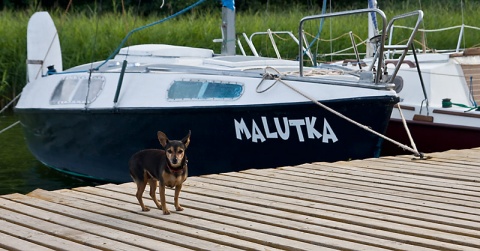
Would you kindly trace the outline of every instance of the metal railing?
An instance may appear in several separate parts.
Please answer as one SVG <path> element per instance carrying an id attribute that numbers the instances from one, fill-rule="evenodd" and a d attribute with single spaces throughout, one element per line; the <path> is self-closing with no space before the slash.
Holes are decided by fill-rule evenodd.
<path id="1" fill-rule="evenodd" d="M 381 18 L 383 23 L 382 27 L 382 31 L 380 37 L 380 41 L 379 41 L 381 45 L 378 49 L 377 55 L 383 55 L 386 32 L 387 25 L 386 16 L 382 10 L 378 9 L 374 9 L 368 8 L 370 9 L 363 9 L 324 14 L 308 16 L 301 19 L 299 26 L 299 56 L 300 54 L 299 63 L 299 71 L 300 76 L 303 76 L 303 52 L 304 48 L 300 45 L 303 44 L 303 26 L 306 21 L 315 20 L 325 18 L 330 18 L 334 17 L 352 15 L 366 13 L 371 13 L 373 12 L 378 14 Z M 383 57 L 377 57 L 378 61 L 377 73 L 375 77 L 375 84 L 380 82 L 381 73 L 383 64 Z"/>

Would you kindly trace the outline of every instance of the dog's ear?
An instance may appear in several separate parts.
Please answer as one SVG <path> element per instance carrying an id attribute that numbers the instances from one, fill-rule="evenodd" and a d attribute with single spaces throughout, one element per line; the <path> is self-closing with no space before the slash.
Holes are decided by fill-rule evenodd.
<path id="1" fill-rule="evenodd" d="M 158 139 L 161 145 L 165 148 L 165 147 L 169 141 L 168 137 L 162 132 L 160 131 L 158 131 L 157 134 Z"/>
<path id="2" fill-rule="evenodd" d="M 190 142 L 190 138 L 191 132 L 189 129 L 188 135 L 184 137 L 181 141 L 185 146 L 187 148 Z"/>

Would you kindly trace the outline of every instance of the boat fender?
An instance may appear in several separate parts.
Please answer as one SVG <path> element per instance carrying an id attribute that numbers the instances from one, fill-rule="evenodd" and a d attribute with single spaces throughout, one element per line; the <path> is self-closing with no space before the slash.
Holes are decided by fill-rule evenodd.
<path id="1" fill-rule="evenodd" d="M 400 76 L 396 76 L 393 82 L 394 86 L 394 89 L 396 93 L 399 93 L 403 90 L 404 82 L 403 78 Z"/>

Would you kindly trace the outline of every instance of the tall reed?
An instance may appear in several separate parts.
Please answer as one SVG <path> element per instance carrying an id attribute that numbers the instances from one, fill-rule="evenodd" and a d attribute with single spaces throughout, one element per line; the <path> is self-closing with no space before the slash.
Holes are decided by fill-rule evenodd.
<path id="1" fill-rule="evenodd" d="M 120 42 L 131 29 L 162 19 L 164 16 L 151 15 L 146 17 L 137 15 L 131 10 L 124 13 L 114 12 L 104 12 L 99 14 L 95 9 L 71 10 L 67 13 L 63 10 L 54 10 L 50 12 L 58 29 L 62 50 L 64 70 L 76 65 L 104 59 L 111 54 Z M 220 44 L 211 41 L 221 37 L 221 10 L 200 10 L 193 10 L 186 14 L 133 35 L 124 46 L 142 43 L 160 43 L 210 48 L 220 53 Z M 28 20 L 35 10 L 15 11 L 4 10 L 0 11 L 0 97 L 0 108 L 19 93 L 25 84 L 26 66 L 26 33 Z M 238 34 L 245 33 L 249 35 L 256 31 L 277 30 L 287 30 L 298 36 L 298 22 L 303 16 L 321 13 L 319 9 L 309 9 L 299 6 L 278 7 L 266 9 L 262 11 L 249 11 L 236 13 L 236 29 Z M 464 24 L 478 25 L 477 17 L 480 12 L 480 4 L 476 1 L 464 1 L 466 6 L 462 8 L 457 1 L 442 1 L 424 0 L 421 7 L 425 14 L 423 28 L 431 29 Z M 346 36 L 340 37 L 351 30 L 358 36 L 357 43 L 367 38 L 366 17 L 365 15 L 330 20 L 326 20 L 319 36 L 322 42 L 314 44 L 313 50 L 320 55 L 350 46 L 350 39 Z M 459 29 L 436 34 L 427 34 L 427 48 L 444 49 L 456 47 Z M 380 1 L 379 7 L 390 17 L 420 8 L 419 1 L 389 1 Z M 283 35 L 276 38 L 279 47 L 288 58 L 296 58 L 298 48 Z M 462 42 L 462 47 L 480 46 L 480 31 L 467 30 Z M 256 43 L 263 56 L 275 56 L 267 37 L 256 37 Z M 319 21 L 306 23 L 307 40 L 311 41 L 319 33 Z M 406 31 L 399 31 L 395 35 L 406 36 Z M 251 53 L 244 42 L 246 52 Z M 328 9 L 328 12 L 337 11 Z"/>

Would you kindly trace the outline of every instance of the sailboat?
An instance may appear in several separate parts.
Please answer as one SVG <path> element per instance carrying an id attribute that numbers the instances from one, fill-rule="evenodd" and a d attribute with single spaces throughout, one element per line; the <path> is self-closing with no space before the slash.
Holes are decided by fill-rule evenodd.
<path id="1" fill-rule="evenodd" d="M 130 156 L 141 149 L 161 148 L 156 136 L 157 131 L 163 131 L 171 138 L 182 138 L 190 129 L 191 141 L 188 151 L 190 176 L 235 171 L 253 168 L 268 168 L 320 161 L 333 161 L 378 157 L 384 140 L 381 135 L 386 131 L 394 105 L 400 100 L 390 81 L 381 71 L 370 70 L 358 75 L 333 75 L 319 74 L 301 58 L 296 60 L 237 55 L 235 43 L 235 10 L 233 1 L 223 1 L 222 14 L 222 51 L 218 54 L 210 49 L 161 44 L 141 44 L 124 47 L 122 43 L 109 59 L 77 66 L 69 69 L 63 69 L 60 43 L 54 23 L 47 12 L 36 12 L 28 23 L 27 45 L 28 80 L 15 110 L 20 119 L 28 146 L 36 158 L 51 168 L 80 177 L 121 183 L 130 180 L 127 165 Z M 385 30 L 387 26 L 385 14 L 380 9 L 363 9 L 323 15 L 306 16 L 300 22 L 300 27 L 306 22 L 323 18 L 373 12 L 382 17 Z M 384 50 L 385 36 L 378 39 L 380 53 Z M 380 57 L 377 62 L 380 69 L 384 62 Z M 306 50 L 299 45 L 299 56 Z M 193 8 L 195 4 L 182 11 Z"/>

